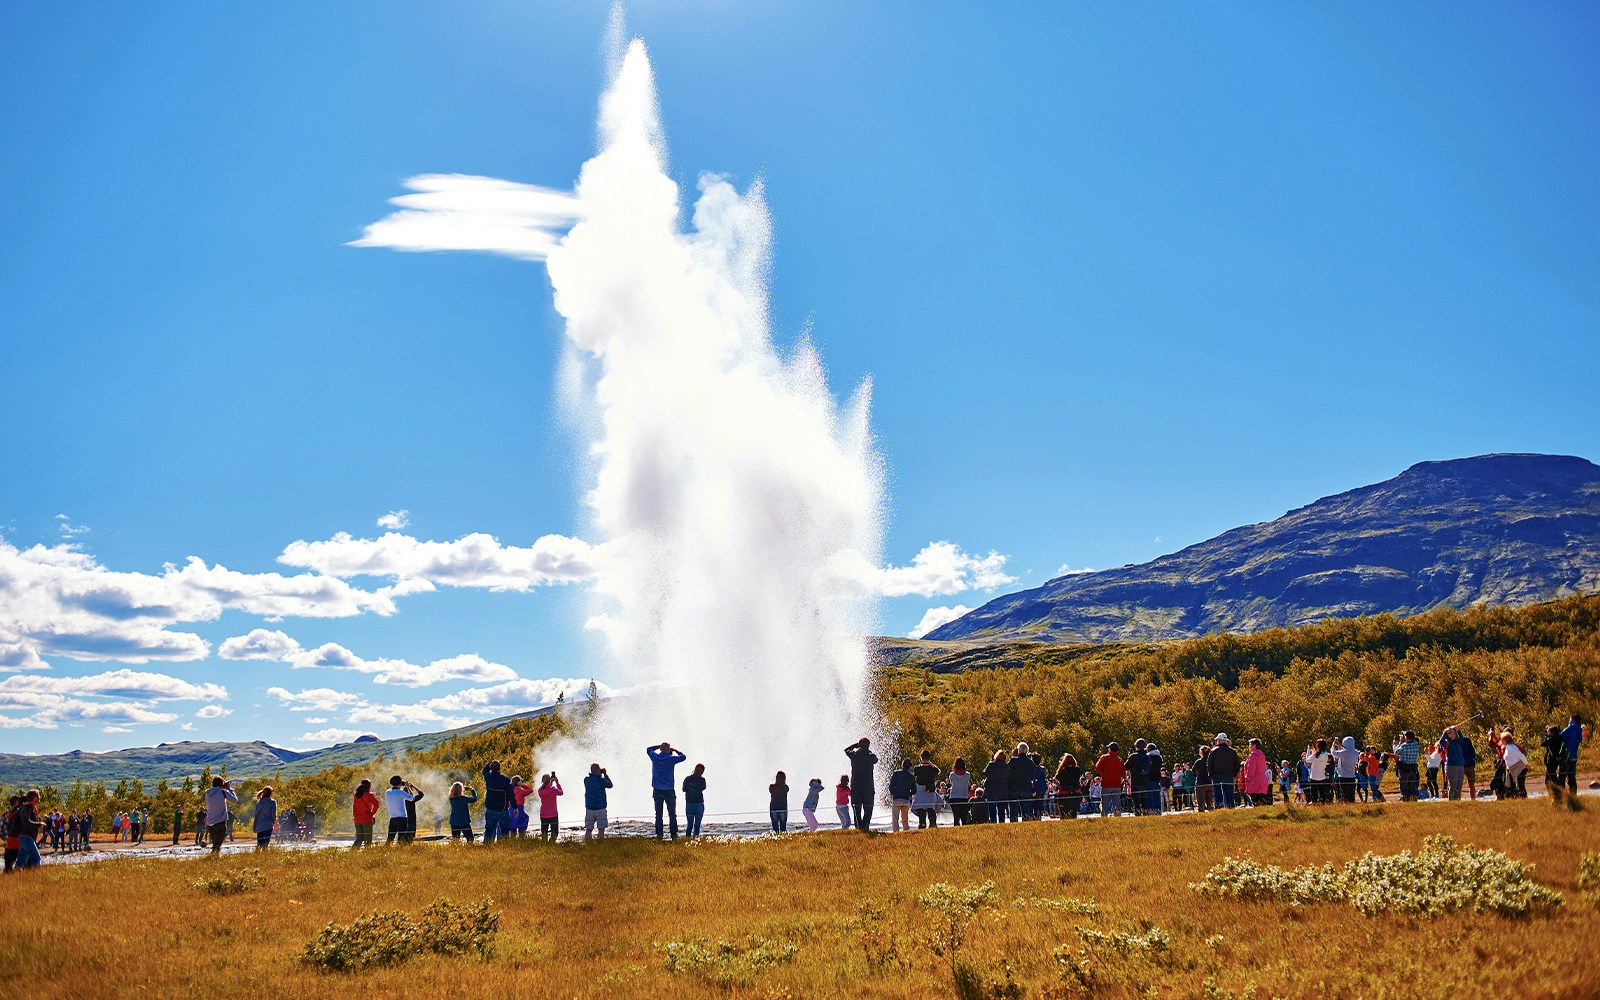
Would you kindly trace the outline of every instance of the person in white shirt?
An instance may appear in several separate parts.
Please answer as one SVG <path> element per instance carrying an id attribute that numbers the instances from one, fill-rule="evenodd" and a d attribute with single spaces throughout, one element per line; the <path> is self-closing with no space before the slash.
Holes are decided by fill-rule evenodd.
<path id="1" fill-rule="evenodd" d="M 391 777 L 390 788 L 385 791 L 385 803 L 389 819 L 386 843 L 393 844 L 397 837 L 404 843 L 412 841 L 413 833 L 410 824 L 408 805 L 423 797 L 415 786 L 408 782 L 399 775 Z"/>
<path id="2" fill-rule="evenodd" d="M 1520 798 L 1526 798 L 1526 774 L 1529 764 L 1526 754 L 1515 741 L 1514 735 L 1509 729 L 1501 734 L 1501 744 L 1506 772 L 1506 780 L 1508 795 Z"/>
<path id="3" fill-rule="evenodd" d="M 213 776 L 212 787 L 205 791 L 205 821 L 212 847 L 211 852 L 214 856 L 220 854 L 220 848 L 227 831 L 229 816 L 228 802 L 237 803 L 238 799 L 231 786 L 232 782 L 226 782 L 220 777 Z"/>

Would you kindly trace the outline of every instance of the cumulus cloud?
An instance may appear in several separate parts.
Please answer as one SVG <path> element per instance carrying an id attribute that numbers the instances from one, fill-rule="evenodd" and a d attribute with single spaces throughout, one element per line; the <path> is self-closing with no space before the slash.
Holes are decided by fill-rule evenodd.
<path id="1" fill-rule="evenodd" d="M 378 518 L 376 522 L 376 526 L 389 530 L 400 530 L 405 528 L 409 525 L 410 515 L 409 510 L 403 508 L 388 513 Z"/>
<path id="2" fill-rule="evenodd" d="M 528 547 L 506 546 L 489 534 L 473 533 L 451 542 L 424 541 L 392 531 L 376 539 L 357 539 L 342 531 L 329 540 L 292 542 L 278 558 L 285 565 L 311 569 L 331 577 L 370 576 L 455 587 L 482 587 L 500 590 L 524 591 L 534 587 L 588 580 L 595 575 L 596 550 L 585 541 L 560 535 L 544 535 Z"/>
<path id="3" fill-rule="evenodd" d="M 362 247 L 385 247 L 405 251 L 484 251 L 526 260 L 543 260 L 548 256 L 562 233 L 583 215 L 582 205 L 574 194 L 533 185 L 464 174 L 429 174 L 410 177 L 403 184 L 414 193 L 389 199 L 402 209 L 366 227 L 362 237 L 347 245 Z"/>
<path id="4" fill-rule="evenodd" d="M 364 735 L 374 735 L 365 730 L 332 727 L 302 734 L 300 741 L 319 745 L 346 742 L 350 742 Z"/>
<path id="5" fill-rule="evenodd" d="M 372 674 L 375 683 L 414 687 L 426 686 L 452 680 L 465 680 L 483 683 L 517 679 L 516 671 L 508 666 L 486 660 L 475 654 L 462 654 L 418 665 L 405 660 L 384 658 L 367 660 L 337 643 L 327 643 L 310 650 L 304 650 L 296 640 L 279 630 L 255 629 L 246 635 L 229 638 L 219 646 L 219 656 L 233 660 L 270 660 L 288 664 L 294 669 L 321 668 L 342 669 Z"/>
<path id="6" fill-rule="evenodd" d="M 227 609 L 268 617 L 346 617 L 365 613 L 394 614 L 394 598 L 431 586 L 424 582 L 365 591 L 342 580 L 317 574 L 241 573 L 191 557 L 180 567 L 169 563 L 160 575 L 112 571 L 71 543 L 22 549 L 0 540 L 0 671 L 45 668 L 44 655 L 58 655 L 80 660 L 117 660 L 134 663 L 197 660 L 209 655 L 209 645 L 197 635 L 169 627 L 179 623 L 215 621 Z"/>
<path id="7" fill-rule="evenodd" d="M 354 723 L 387 724 L 410 723 L 434 723 L 443 728 L 453 728 L 484 719 L 523 712 L 554 704 L 563 693 L 571 700 L 587 689 L 590 680 L 569 678 L 519 679 L 500 684 L 469 689 L 411 704 L 360 704 L 348 712 L 347 721 Z M 595 687 L 603 697 L 615 693 L 609 686 L 597 682 Z"/>
<path id="8" fill-rule="evenodd" d="M 107 725 L 102 728 L 102 732 L 110 734 L 124 734 L 134 732 L 131 728 L 121 726 Z"/>
<path id="9" fill-rule="evenodd" d="M 960 604 L 952 607 L 938 607 L 930 608 L 925 612 L 917 625 L 906 634 L 908 638 L 919 639 L 936 629 L 970 612 L 972 609 Z"/>
<path id="10" fill-rule="evenodd" d="M 56 728 L 62 723 L 96 722 L 118 726 L 161 724 L 177 721 L 178 714 L 158 710 L 158 703 L 183 700 L 216 701 L 228 698 L 226 689 L 217 684 L 196 684 L 169 676 L 123 669 L 84 677 L 59 677 L 33 674 L 8 676 L 0 680 L 0 711 L 26 711 L 26 716 L 9 716 L 0 722 L 0 728 Z"/>
<path id="11" fill-rule="evenodd" d="M 207 719 L 214 719 L 228 716 L 232 714 L 232 710 L 223 708 L 217 705 L 206 705 L 199 709 L 195 714 L 196 718 Z"/>
<path id="12" fill-rule="evenodd" d="M 117 697 L 148 701 L 194 700 L 216 701 L 228 698 L 226 687 L 212 683 L 196 684 L 164 674 L 121 669 L 98 674 L 76 677 L 63 677 L 33 674 L 8 676 L 0 680 L 0 698 L 30 696 L 96 696 Z"/>
<path id="13" fill-rule="evenodd" d="M 975 589 L 990 590 L 1014 582 L 1016 578 L 1003 572 L 1008 556 L 991 551 L 985 556 L 970 555 L 950 541 L 936 541 L 925 546 L 914 556 L 910 566 L 876 567 L 852 549 L 838 553 L 830 563 L 830 571 L 843 581 L 886 597 L 917 596 L 947 596 Z"/>
<path id="14" fill-rule="evenodd" d="M 333 711 L 364 703 L 365 699 L 357 694 L 325 688 L 306 689 L 298 692 L 292 692 L 280 687 L 269 687 L 265 693 L 291 711 L 307 712 L 316 711 L 322 712 Z"/>

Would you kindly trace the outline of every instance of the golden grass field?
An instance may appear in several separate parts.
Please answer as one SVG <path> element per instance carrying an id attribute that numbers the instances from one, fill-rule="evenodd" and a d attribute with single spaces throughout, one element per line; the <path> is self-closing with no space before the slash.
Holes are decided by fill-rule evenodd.
<path id="1" fill-rule="evenodd" d="M 1201 996 L 1526 998 L 1600 996 L 1600 909 L 1577 888 L 1580 854 L 1600 849 L 1599 809 L 1571 812 L 1538 800 L 1252 810 L 1157 818 L 1034 823 L 873 836 L 834 831 L 752 841 L 661 844 L 640 839 L 547 846 L 530 839 L 490 847 L 428 844 L 366 850 L 283 851 L 198 860 L 126 859 L 45 868 L 0 880 L 0 995 L 11 997 L 247 996 L 254 997 L 432 997 L 456 995 L 523 997 L 746 996 L 955 996 L 950 966 L 930 950 L 935 921 L 917 902 L 931 883 L 996 883 L 998 906 L 978 912 L 959 954 L 978 990 L 994 996 Z M 1514 919 L 1462 911 L 1428 919 L 1364 915 L 1343 904 L 1290 905 L 1213 899 L 1186 888 L 1230 853 L 1285 867 L 1416 848 L 1433 832 L 1534 863 L 1538 881 L 1564 894 L 1565 905 L 1548 915 Z M 436 897 L 472 902 L 492 896 L 501 926 L 490 958 L 422 956 L 399 966 L 333 974 L 302 963 L 299 954 L 323 924 L 389 908 L 417 913 Z M 1064 981 L 1056 948 L 1081 944 L 1075 927 L 1142 933 L 1154 924 L 1168 935 L 1170 950 L 1154 958 L 1095 951 L 1089 987 Z M 195 879 L 258 867 L 266 884 L 238 894 L 221 896 L 194 886 Z M 1097 903 L 1093 916 L 1020 902 L 1061 897 Z M 690 959 L 670 970 L 667 944 L 687 941 Z M 720 940 L 730 944 L 723 961 L 713 961 Z"/>

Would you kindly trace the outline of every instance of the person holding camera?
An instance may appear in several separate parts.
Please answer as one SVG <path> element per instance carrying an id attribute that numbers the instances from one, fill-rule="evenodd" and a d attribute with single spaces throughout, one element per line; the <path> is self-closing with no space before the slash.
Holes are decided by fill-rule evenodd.
<path id="1" fill-rule="evenodd" d="M 557 839 L 559 831 L 559 818 L 557 798 L 565 793 L 556 774 L 554 771 L 542 776 L 538 792 L 540 803 L 541 839 L 553 844 Z"/>
<path id="2" fill-rule="evenodd" d="M 607 824 L 607 790 L 614 786 L 605 768 L 596 762 L 591 764 L 590 772 L 584 779 L 585 810 L 584 825 L 584 841 L 589 841 L 596 830 L 598 839 L 605 839 Z"/>

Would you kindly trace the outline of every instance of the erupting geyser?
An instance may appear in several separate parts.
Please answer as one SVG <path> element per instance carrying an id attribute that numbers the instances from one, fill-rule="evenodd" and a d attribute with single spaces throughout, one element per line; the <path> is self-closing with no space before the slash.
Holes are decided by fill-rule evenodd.
<path id="1" fill-rule="evenodd" d="M 863 637 L 873 629 L 875 602 L 862 568 L 878 565 L 881 476 L 868 429 L 868 386 L 839 408 L 809 342 L 784 357 L 769 335 L 765 279 L 771 228 L 759 186 L 742 194 L 718 176 L 702 176 L 689 231 L 679 229 L 679 188 L 667 174 L 652 73 L 644 45 L 629 45 L 600 104 L 598 154 L 583 166 L 575 195 L 482 179 L 456 178 L 457 201 L 401 200 L 414 208 L 370 229 L 364 243 L 438 249 L 486 249 L 545 259 L 578 371 L 572 402 L 592 436 L 593 482 L 587 500 L 599 560 L 590 627 L 603 633 L 610 661 L 605 677 L 632 692 L 606 703 L 583 739 L 542 750 L 540 764 L 557 768 L 574 794 L 590 760 L 602 761 L 616 778 L 612 815 L 640 815 L 651 805 L 645 745 L 669 740 L 695 761 L 708 766 L 708 814 L 747 810 L 764 819 L 767 784 L 779 768 L 788 771 L 795 808 L 813 774 L 832 784 L 845 762 L 841 752 L 867 725 L 867 665 Z M 394 232 L 408 227 L 427 231 L 431 244 Z"/>

